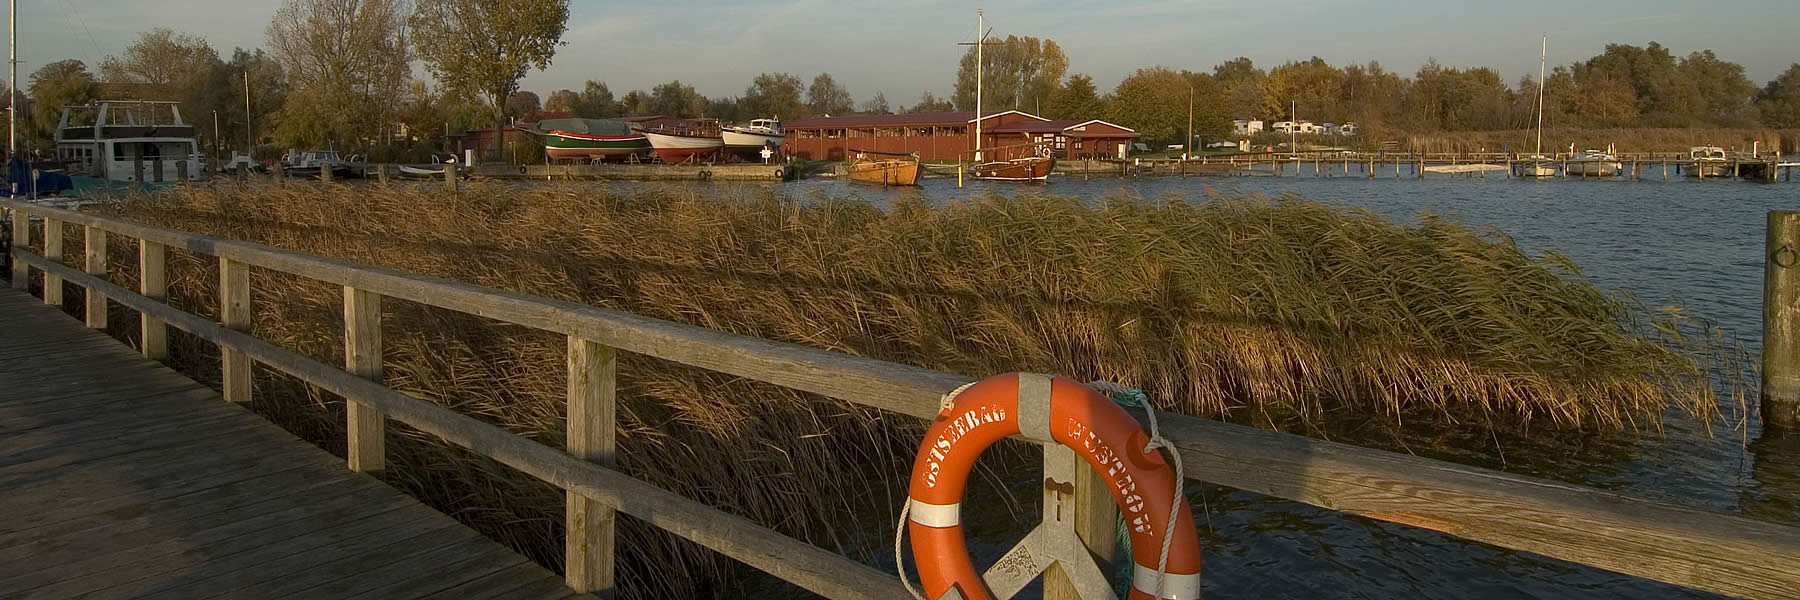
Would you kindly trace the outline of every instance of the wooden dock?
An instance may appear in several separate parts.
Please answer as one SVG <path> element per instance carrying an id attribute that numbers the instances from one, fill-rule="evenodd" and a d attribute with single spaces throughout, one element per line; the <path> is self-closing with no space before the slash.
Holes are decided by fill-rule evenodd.
<path id="1" fill-rule="evenodd" d="M 578 597 L 556 575 L 368 475 L 346 471 L 341 460 L 293 436 L 242 407 L 224 402 L 219 394 L 160 365 L 21 291 L 0 290 L 0 596 L 11 598 L 560 598 Z"/>

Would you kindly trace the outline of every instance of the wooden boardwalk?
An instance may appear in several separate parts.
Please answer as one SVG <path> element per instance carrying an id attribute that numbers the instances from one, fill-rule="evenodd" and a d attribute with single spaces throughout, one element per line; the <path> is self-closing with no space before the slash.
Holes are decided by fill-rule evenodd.
<path id="1" fill-rule="evenodd" d="M 374 478 L 346 470 L 343 462 L 244 409 L 224 402 L 219 394 L 135 353 L 132 349 L 21 292 L 0 289 L 0 597 L 9 598 L 587 598 L 573 594 L 559 577 Z"/>

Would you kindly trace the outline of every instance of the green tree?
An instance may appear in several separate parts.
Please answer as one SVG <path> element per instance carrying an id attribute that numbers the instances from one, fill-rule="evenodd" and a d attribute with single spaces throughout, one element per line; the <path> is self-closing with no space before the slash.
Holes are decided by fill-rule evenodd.
<path id="1" fill-rule="evenodd" d="M 1120 82 L 1107 104 L 1108 121 L 1134 129 L 1146 140 L 1177 142 L 1186 136 L 1190 102 L 1193 107 L 1194 136 L 1201 139 L 1217 139 L 1230 130 L 1228 120 L 1223 117 L 1217 100 L 1218 85 L 1210 74 L 1174 70 L 1159 66 L 1138 70 Z"/>
<path id="2" fill-rule="evenodd" d="M 892 111 L 887 100 L 882 92 L 877 92 L 871 99 L 865 102 L 862 108 L 862 113 L 875 114 L 892 114 Z"/>
<path id="3" fill-rule="evenodd" d="M 654 114 L 684 118 L 700 117 L 706 110 L 708 105 L 707 99 L 696 92 L 692 86 L 684 85 L 678 80 L 654 86 L 649 96 L 647 114 Z"/>
<path id="4" fill-rule="evenodd" d="M 543 70 L 549 66 L 566 28 L 569 0 L 418 0 L 415 11 L 408 21 L 419 56 L 433 75 L 448 89 L 483 94 L 492 101 L 495 128 L 504 127 L 506 99 L 517 89 L 519 80 L 531 69 Z"/>
<path id="5" fill-rule="evenodd" d="M 771 117 L 775 118 L 798 119 L 806 117 L 809 113 L 809 108 L 804 99 L 805 85 L 799 77 L 788 73 L 761 73 L 754 78 L 740 99 L 741 113 L 759 118 Z"/>
<path id="6" fill-rule="evenodd" d="M 1372 61 L 1364 65 L 1351 64 L 1344 68 L 1344 78 L 1342 83 L 1340 104 L 1343 108 L 1343 120 L 1361 125 L 1369 134 L 1377 135 L 1404 122 L 1405 111 L 1404 100 L 1409 82 L 1393 72 L 1386 70 L 1377 62 Z M 1232 110 L 1232 114 L 1242 114 Z"/>
<path id="7" fill-rule="evenodd" d="M 326 145 L 337 141 L 364 146 L 387 130 L 397 117 L 411 77 L 405 32 L 404 0 L 285 0 L 268 27 L 268 42 L 290 83 L 275 134 L 278 142 L 289 147 Z"/>
<path id="8" fill-rule="evenodd" d="M 526 90 L 517 90 L 507 96 L 504 113 L 508 116 L 516 118 L 535 112 L 541 109 L 540 97 L 534 92 Z"/>
<path id="9" fill-rule="evenodd" d="M 657 114 L 653 109 L 651 95 L 639 90 L 633 90 L 625 95 L 619 102 L 621 114 L 632 116 L 641 116 Z"/>
<path id="10" fill-rule="evenodd" d="M 984 112 L 997 112 L 1007 110 L 1020 110 L 1034 113 L 1041 112 L 1067 71 L 1068 59 L 1055 41 L 1031 37 L 1009 36 L 1003 39 L 990 40 L 982 49 L 982 91 Z M 957 110 L 973 110 L 975 102 L 976 49 L 970 46 L 960 61 L 952 100 Z"/>
<path id="11" fill-rule="evenodd" d="M 577 116 L 587 118 L 610 118 L 622 115 L 620 104 L 615 100 L 606 83 L 590 80 L 585 83 L 584 87 L 577 100 L 572 106 L 572 112 Z"/>
<path id="12" fill-rule="evenodd" d="M 1267 75 L 1262 69 L 1255 67 L 1251 58 L 1239 57 L 1214 66 L 1213 77 L 1221 89 L 1221 103 L 1226 113 L 1234 118 L 1255 119 L 1266 116 L 1263 87 Z"/>
<path id="13" fill-rule="evenodd" d="M 139 99 L 177 101 L 184 116 L 189 122 L 202 123 L 213 111 L 228 110 L 229 93 L 222 86 L 220 69 L 224 66 L 217 53 L 202 37 L 161 28 L 156 28 L 144 33 L 120 55 L 107 57 L 101 64 L 101 79 L 106 83 L 136 86 L 135 94 Z M 197 127 L 197 136 L 204 147 L 215 146 L 214 131 L 211 127 Z"/>
<path id="14" fill-rule="evenodd" d="M 1800 63 L 1794 63 L 1776 79 L 1770 81 L 1757 95 L 1756 104 L 1764 124 L 1771 127 L 1790 128 L 1800 128 Z"/>
<path id="15" fill-rule="evenodd" d="M 850 93 L 845 87 L 838 83 L 827 73 L 820 73 L 814 79 L 807 91 L 807 99 L 810 111 L 814 114 L 821 115 L 829 115 L 847 113 L 852 111 L 854 107 L 854 100 Z"/>
<path id="16" fill-rule="evenodd" d="M 955 110 L 954 105 L 947 99 L 940 99 L 928 90 L 922 93 L 918 103 L 902 109 L 901 113 L 930 113 L 949 112 Z"/>
<path id="17" fill-rule="evenodd" d="M 21 123 L 30 127 L 29 135 L 47 142 L 54 134 L 64 107 L 89 103 L 99 98 L 100 90 L 98 83 L 81 60 L 63 60 L 44 65 L 29 77 L 30 121 Z"/>
<path id="18" fill-rule="evenodd" d="M 1676 69 L 1680 79 L 1695 90 L 1699 100 L 1693 117 L 1702 124 L 1723 127 L 1749 127 L 1754 125 L 1755 115 L 1751 102 L 1757 88 L 1745 75 L 1741 65 L 1719 59 L 1712 50 L 1703 50 L 1684 57 Z"/>
<path id="19" fill-rule="evenodd" d="M 543 102 L 543 111 L 573 114 L 575 105 L 579 102 L 579 94 L 572 90 L 562 89 L 551 93 Z"/>
<path id="20" fill-rule="evenodd" d="M 1053 119 L 1081 119 L 1098 118 L 1106 114 L 1106 105 L 1100 97 L 1091 77 L 1084 74 L 1073 74 L 1051 94 L 1046 104 L 1045 111 L 1041 116 Z"/>

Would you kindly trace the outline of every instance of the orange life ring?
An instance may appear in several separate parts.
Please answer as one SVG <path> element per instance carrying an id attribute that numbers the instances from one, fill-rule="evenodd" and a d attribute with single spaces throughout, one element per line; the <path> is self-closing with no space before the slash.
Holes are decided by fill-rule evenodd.
<path id="1" fill-rule="evenodd" d="M 1183 501 L 1172 529 L 1168 524 L 1175 487 L 1175 471 L 1157 451 L 1144 452 L 1151 438 L 1126 411 L 1086 385 L 1068 378 L 1015 373 L 993 376 L 957 392 L 929 428 L 914 463 L 910 485 L 907 531 L 912 538 L 913 555 L 927 598 L 940 598 L 954 586 L 966 600 L 986 600 L 994 598 L 968 554 L 960 519 L 960 505 L 971 470 L 980 454 L 993 443 L 1016 434 L 1041 443 L 1061 443 L 1083 458 L 1106 481 L 1129 531 L 1135 567 L 1130 600 L 1196 599 L 1200 592 L 1201 554 L 1191 512 Z M 1165 531 L 1172 537 L 1160 594 L 1153 593 Z"/>

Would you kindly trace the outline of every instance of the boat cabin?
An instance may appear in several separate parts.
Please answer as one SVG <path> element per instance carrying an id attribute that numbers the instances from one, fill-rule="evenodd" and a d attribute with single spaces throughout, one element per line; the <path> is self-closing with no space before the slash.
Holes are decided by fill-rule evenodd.
<path id="1" fill-rule="evenodd" d="M 70 175 L 97 177 L 114 181 L 137 182 L 175 181 L 180 179 L 199 180 L 205 177 L 194 136 L 193 126 L 182 121 L 177 103 L 168 101 L 102 101 L 94 104 L 64 107 L 55 135 L 56 156 Z"/>
<path id="2" fill-rule="evenodd" d="M 1727 160 L 1727 153 L 1722 147 L 1691 147 L 1689 151 L 1691 160 Z"/>

